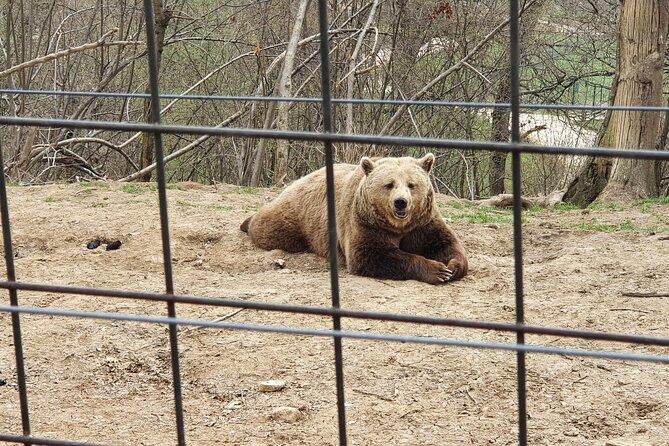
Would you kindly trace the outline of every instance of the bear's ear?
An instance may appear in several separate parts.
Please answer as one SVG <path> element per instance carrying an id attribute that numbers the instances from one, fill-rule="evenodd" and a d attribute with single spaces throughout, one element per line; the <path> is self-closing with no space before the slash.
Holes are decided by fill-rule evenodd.
<path id="1" fill-rule="evenodd" d="M 374 169 L 375 165 L 373 161 L 369 158 L 364 156 L 361 160 L 360 164 L 362 168 L 365 173 L 365 175 L 369 175 L 370 172 Z"/>
<path id="2" fill-rule="evenodd" d="M 418 164 L 428 173 L 430 173 L 435 161 L 435 156 L 431 153 L 426 154 L 424 157 L 417 160 Z"/>

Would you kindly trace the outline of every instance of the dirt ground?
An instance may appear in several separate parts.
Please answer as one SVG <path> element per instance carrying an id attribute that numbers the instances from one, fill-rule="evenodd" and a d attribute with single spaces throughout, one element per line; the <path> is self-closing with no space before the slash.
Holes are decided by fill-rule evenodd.
<path id="1" fill-rule="evenodd" d="M 22 321 L 33 435 L 123 445 L 165 445 L 176 443 L 167 329 L 163 326 L 139 323 L 25 315 Z M 625 292 L 667 292 L 669 288 L 669 205 L 651 204 L 622 207 L 534 210 L 524 213 L 526 317 L 527 323 L 669 337 L 669 297 L 624 297 Z M 338 443 L 332 340 L 320 338 L 182 327 L 179 335 L 188 444 L 199 445 L 331 445 Z M 516 357 L 514 353 L 400 343 L 344 340 L 348 440 L 350 445 L 517 445 Z M 157 195 L 151 187 L 108 183 L 9 188 L 17 273 L 20 281 L 160 292 L 164 289 Z M 238 228 L 241 221 L 278 192 L 180 183 L 168 191 L 176 293 L 324 307 L 330 304 L 328 262 L 309 254 L 294 255 L 257 250 Z M 528 380 L 529 442 L 533 445 L 666 445 L 669 440 L 669 365 L 533 354 L 527 357 Z M 341 273 L 341 297 L 344 308 L 506 322 L 514 322 L 514 262 L 510 212 L 503 210 L 480 210 L 439 196 L 442 209 L 470 254 L 471 273 L 463 280 L 438 287 L 416 282 L 380 281 Z M 165 305 L 123 299 L 19 292 L 22 306 L 165 316 Z M 0 313 L 0 379 L 0 432 L 18 434 L 21 428 L 10 316 Z M 513 343 L 513 334 L 370 321 L 344 320 L 345 330 Z M 330 319 L 244 310 L 226 319 L 231 322 L 330 329 Z M 554 346 L 669 355 L 666 348 L 533 336 L 527 342 Z M 211 321 L 232 313 L 231 308 L 177 305 L 177 316 Z M 123 241 L 119 250 L 87 249 L 87 243 L 96 238 Z M 287 381 L 284 390 L 271 393 L 259 391 L 259 382 L 271 379 Z M 273 416 L 277 407 L 297 408 L 293 422 Z"/>

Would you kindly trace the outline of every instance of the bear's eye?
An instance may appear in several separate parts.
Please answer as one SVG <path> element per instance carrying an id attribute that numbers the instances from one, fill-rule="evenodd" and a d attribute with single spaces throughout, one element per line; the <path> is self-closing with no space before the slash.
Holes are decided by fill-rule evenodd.
<path id="1" fill-rule="evenodd" d="M 408 186 L 409 189 L 414 189 L 415 187 L 415 183 L 409 183 Z"/>
<path id="2" fill-rule="evenodd" d="M 388 190 L 392 190 L 394 186 L 394 184 L 395 183 L 391 182 L 384 185 L 384 187 Z"/>

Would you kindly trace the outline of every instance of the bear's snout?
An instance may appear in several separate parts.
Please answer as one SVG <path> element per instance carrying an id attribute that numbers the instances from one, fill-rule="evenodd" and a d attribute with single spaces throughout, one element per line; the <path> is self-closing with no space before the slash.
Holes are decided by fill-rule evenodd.
<path id="1" fill-rule="evenodd" d="M 407 209 L 406 208 L 408 204 L 407 200 L 403 198 L 398 198 L 394 200 L 394 205 L 396 209 L 401 210 Z"/>
<path id="2" fill-rule="evenodd" d="M 394 208 L 393 213 L 396 218 L 401 219 L 405 219 L 408 215 L 407 208 L 408 202 L 405 198 L 396 198 L 393 202 Z"/>

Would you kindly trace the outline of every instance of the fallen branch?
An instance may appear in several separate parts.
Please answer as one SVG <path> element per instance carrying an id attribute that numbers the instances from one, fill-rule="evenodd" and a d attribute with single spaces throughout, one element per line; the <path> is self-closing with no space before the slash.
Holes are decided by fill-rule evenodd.
<path id="1" fill-rule="evenodd" d="M 669 297 L 669 292 L 622 292 L 622 296 L 629 297 L 644 298 L 665 297 Z"/>
<path id="2" fill-rule="evenodd" d="M 55 149 L 66 145 L 77 144 L 82 144 L 93 143 L 105 146 L 115 151 L 121 155 L 135 170 L 139 169 L 132 159 L 122 150 L 114 144 L 104 139 L 91 137 L 77 137 L 59 141 L 54 144 L 45 144 L 35 145 L 34 148 L 37 149 L 37 153 L 31 154 L 31 158 L 39 155 L 44 149 L 53 148 Z"/>
<path id="3" fill-rule="evenodd" d="M 522 142 L 523 141 L 530 135 L 533 133 L 543 130 L 547 129 L 547 124 L 540 124 L 542 125 L 537 125 L 530 129 L 529 129 L 522 134 L 520 138 Z"/>
<path id="4" fill-rule="evenodd" d="M 235 310 L 223 316 L 213 320 L 210 322 L 217 323 L 229 319 L 246 309 L 243 307 Z M 200 326 L 195 326 L 197 327 L 192 327 L 186 330 L 185 330 L 183 334 L 185 335 L 194 331 L 202 329 L 208 327 Z"/>
<path id="5" fill-rule="evenodd" d="M 630 308 L 612 308 L 608 310 L 611 311 L 626 311 L 637 312 L 646 314 L 650 314 L 652 312 L 645 310 Z"/>
<path id="6" fill-rule="evenodd" d="M 535 206 L 548 207 L 552 207 L 562 202 L 565 191 L 556 191 L 545 197 L 521 197 L 521 204 L 523 208 L 527 208 Z M 473 203 L 479 206 L 497 207 L 504 208 L 513 206 L 514 202 L 514 198 L 512 194 L 501 194 L 486 199 L 478 200 L 474 200 Z"/>
<path id="7" fill-rule="evenodd" d="M 235 310 L 223 316 L 213 320 L 209 321 L 215 323 L 221 322 L 230 318 L 234 316 L 244 310 L 246 309 L 242 307 Z M 141 346 L 134 350 L 134 352 L 161 345 L 167 342 L 165 339 L 161 339 Z M 205 328 L 209 328 L 202 326 L 196 326 L 185 330 L 181 335 L 186 335 L 193 332 Z"/>
<path id="8" fill-rule="evenodd" d="M 119 28 L 115 28 L 102 35 L 97 41 L 84 44 L 80 46 L 70 48 L 33 59 L 12 67 L 0 72 L 0 78 L 8 76 L 16 72 L 57 59 L 65 57 L 75 53 L 97 48 L 105 44 L 105 40 L 113 34 L 117 32 Z"/>
<path id="9" fill-rule="evenodd" d="M 376 393 L 362 389 L 353 388 L 352 391 L 363 395 L 376 397 L 382 400 L 391 402 L 395 400 L 394 399 L 390 397 L 389 397 Z"/>

